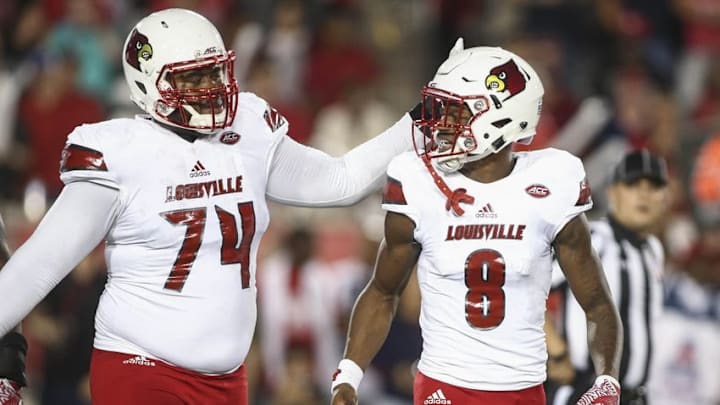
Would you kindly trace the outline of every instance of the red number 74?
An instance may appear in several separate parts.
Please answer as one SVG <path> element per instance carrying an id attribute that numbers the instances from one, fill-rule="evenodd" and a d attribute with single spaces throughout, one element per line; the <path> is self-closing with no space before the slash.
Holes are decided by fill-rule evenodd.
<path id="1" fill-rule="evenodd" d="M 251 243 L 255 233 L 255 219 L 253 202 L 245 202 L 237 204 L 241 220 L 241 227 L 239 232 L 236 219 L 233 214 L 215 205 L 215 210 L 219 220 L 221 234 L 223 238 L 221 250 L 221 265 L 240 263 L 242 289 L 249 288 L 250 280 L 250 251 Z M 184 239 L 170 273 L 163 288 L 177 291 L 181 291 L 188 277 L 200 247 L 205 228 L 206 216 L 206 207 L 165 212 L 160 214 L 165 219 L 172 224 L 186 226 L 186 231 Z M 240 232 L 243 236 L 238 246 L 239 233 Z"/>

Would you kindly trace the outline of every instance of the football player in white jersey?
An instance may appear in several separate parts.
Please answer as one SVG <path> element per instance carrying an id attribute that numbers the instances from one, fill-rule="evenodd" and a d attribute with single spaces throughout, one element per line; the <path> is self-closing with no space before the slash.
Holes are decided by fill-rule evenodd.
<path id="1" fill-rule="evenodd" d="M 575 295 L 587 314 L 590 351 L 599 378 L 578 404 L 617 404 L 620 388 L 616 380 L 621 350 L 622 328 L 596 255 L 591 248 L 589 230 L 583 213 L 593 205 L 581 161 L 569 153 L 554 149 L 513 154 L 510 145 L 518 141 L 529 141 L 534 134 L 541 108 L 543 87 L 532 66 L 516 55 L 501 48 L 483 47 L 464 49 L 461 38 L 423 92 L 423 114 L 414 124 L 426 135 L 424 144 L 393 159 L 388 168 L 383 208 L 387 210 L 384 241 L 379 252 L 374 275 L 356 302 L 351 319 L 344 357 L 332 379 L 333 405 L 353 405 L 359 403 L 356 391 L 363 373 L 387 335 L 399 297 L 416 263 L 422 300 L 420 320 L 423 339 L 423 349 L 415 378 L 414 405 L 443 404 L 533 405 L 546 404 L 543 389 L 547 353 L 543 329 L 545 306 L 550 285 L 552 256 L 557 256 Z"/>
<path id="2" fill-rule="evenodd" d="M 0 272 L 0 337 L 6 334 L 93 248 L 104 240 L 109 277 L 96 313 L 96 331 L 90 378 L 93 404 L 247 404 L 247 381 L 243 364 L 254 333 L 256 318 L 256 257 L 260 240 L 269 223 L 268 199 L 288 204 L 321 207 L 353 204 L 381 184 L 388 163 L 397 154 L 414 149 L 408 134 L 413 122 L 407 114 L 388 130 L 337 159 L 304 146 L 286 136 L 289 123 L 260 97 L 239 91 L 233 73 L 234 53 L 227 51 L 217 30 L 206 18 L 188 10 L 168 9 L 144 17 L 129 34 L 124 46 L 123 67 L 132 100 L 148 114 L 129 119 L 118 119 L 78 126 L 69 136 L 61 158 L 61 177 L 66 186 L 30 239 L 21 247 Z M 18 386 L 8 384 L 13 375 L 0 375 L 0 383 L 16 391 Z"/>

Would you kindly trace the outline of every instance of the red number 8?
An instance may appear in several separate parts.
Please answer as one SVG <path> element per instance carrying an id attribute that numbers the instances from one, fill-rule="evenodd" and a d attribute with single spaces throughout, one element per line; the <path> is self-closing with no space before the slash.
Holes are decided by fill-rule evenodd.
<path id="1" fill-rule="evenodd" d="M 466 320 L 471 326 L 482 329 L 492 329 L 500 325 L 505 317 L 505 293 L 502 288 L 505 283 L 505 275 L 506 265 L 503 257 L 498 251 L 489 249 L 481 249 L 470 254 L 466 260 L 465 267 L 465 283 L 468 289 L 465 302 Z"/>

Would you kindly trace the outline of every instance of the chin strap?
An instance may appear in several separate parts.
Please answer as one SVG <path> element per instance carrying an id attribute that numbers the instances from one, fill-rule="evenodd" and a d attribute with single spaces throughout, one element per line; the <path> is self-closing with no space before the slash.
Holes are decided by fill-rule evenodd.
<path id="1" fill-rule="evenodd" d="M 429 159 L 426 155 L 422 155 L 421 158 L 432 177 L 436 185 L 443 194 L 447 197 L 446 206 L 446 210 L 450 211 L 452 209 L 454 214 L 457 216 L 462 216 L 465 211 L 460 207 L 460 203 L 470 204 L 474 203 L 474 197 L 468 194 L 466 188 L 460 188 L 451 191 L 447 184 L 445 182 L 437 173 Z"/>

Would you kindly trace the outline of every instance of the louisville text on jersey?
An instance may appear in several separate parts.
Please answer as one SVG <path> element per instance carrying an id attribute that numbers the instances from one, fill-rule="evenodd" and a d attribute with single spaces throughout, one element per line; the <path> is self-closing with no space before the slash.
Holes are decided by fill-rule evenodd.
<path id="1" fill-rule="evenodd" d="M 165 202 L 177 201 L 185 199 L 194 199 L 206 197 L 210 197 L 219 195 L 242 192 L 242 176 L 237 176 L 221 179 L 215 179 L 203 182 L 185 184 L 166 187 L 166 198 Z"/>
<path id="2" fill-rule="evenodd" d="M 483 239 L 487 240 L 496 239 L 501 239 L 522 240 L 526 225 L 520 224 L 469 224 L 465 225 L 448 225 L 446 241 L 450 241 L 476 239 Z"/>

